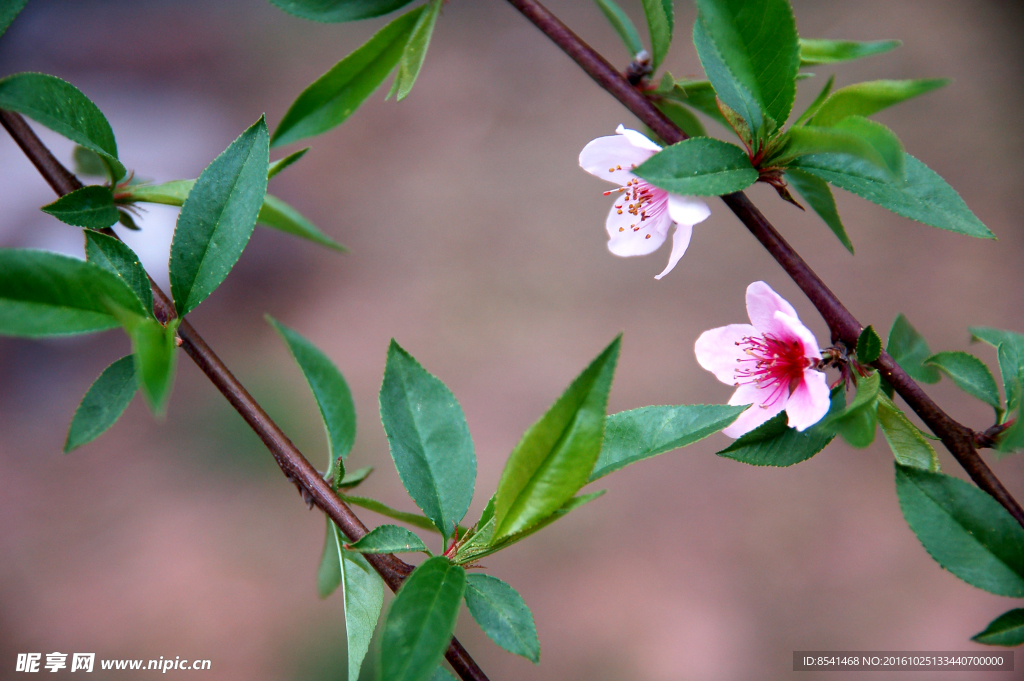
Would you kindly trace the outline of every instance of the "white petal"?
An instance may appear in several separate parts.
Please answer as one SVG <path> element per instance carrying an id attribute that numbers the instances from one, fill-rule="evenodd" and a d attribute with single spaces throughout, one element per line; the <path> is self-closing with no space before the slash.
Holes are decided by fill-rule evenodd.
<path id="1" fill-rule="evenodd" d="M 635 177 L 630 171 L 633 167 L 638 166 L 652 156 L 658 149 L 641 148 L 634 145 L 629 138 L 623 135 L 614 135 L 596 138 L 587 144 L 579 155 L 579 165 L 589 173 L 622 186 Z"/>
<path id="2" fill-rule="evenodd" d="M 616 134 L 622 135 L 629 140 L 632 145 L 638 148 L 650 150 L 656 152 L 661 150 L 661 147 L 639 132 L 631 129 L 626 129 L 621 123 L 615 130 Z"/>
<path id="3" fill-rule="evenodd" d="M 825 373 L 813 370 L 806 370 L 799 386 L 792 392 L 786 405 L 789 425 L 797 430 L 802 431 L 820 421 L 828 412 L 830 405 L 830 394 Z"/>
<path id="4" fill-rule="evenodd" d="M 692 226 L 688 224 L 677 224 L 673 236 L 673 243 L 668 264 L 666 268 L 659 274 L 654 277 L 659 280 L 667 274 L 673 269 L 685 252 L 690 242 L 692 231 Z"/>
<path id="5" fill-rule="evenodd" d="M 798 318 L 786 314 L 777 310 L 774 315 L 775 319 L 775 336 L 783 340 L 799 340 L 803 347 L 805 357 L 817 360 L 822 359 L 816 339 L 810 330 L 801 323 Z"/>
<path id="6" fill-rule="evenodd" d="M 743 338 L 753 335 L 759 335 L 753 326 L 745 324 L 733 324 L 703 332 L 695 344 L 695 354 L 700 365 L 705 369 L 713 373 L 718 380 L 729 385 L 734 385 L 736 381 L 735 374 L 739 361 L 748 357 L 738 343 L 742 342 Z"/>
<path id="7" fill-rule="evenodd" d="M 798 318 L 795 309 L 764 282 L 758 281 L 749 285 L 746 292 L 746 304 L 748 315 L 752 324 L 761 332 L 775 334 L 779 330 L 774 315 L 775 311 L 780 311 L 794 318 Z"/>
<path id="8" fill-rule="evenodd" d="M 733 405 L 750 404 L 754 405 L 745 411 L 728 427 L 722 431 L 727 437 L 737 438 L 767 421 L 784 409 L 786 405 L 786 396 L 782 397 L 769 406 L 762 406 L 761 401 L 769 398 L 772 393 L 771 389 L 758 389 L 755 384 L 746 384 L 739 387 L 727 403 Z"/>
<path id="9" fill-rule="evenodd" d="M 672 223 L 667 213 L 652 219 L 642 220 L 624 210 L 620 216 L 617 204 L 613 204 L 605 225 L 609 235 L 608 249 L 615 255 L 623 257 L 646 255 L 658 249 L 666 240 L 669 227 Z M 639 227 L 636 231 L 634 226 Z"/>
<path id="10" fill-rule="evenodd" d="M 698 199 L 678 195 L 670 193 L 668 201 L 668 211 L 674 221 L 679 224 L 683 224 L 692 226 L 701 222 L 710 217 L 710 209 L 705 202 Z"/>

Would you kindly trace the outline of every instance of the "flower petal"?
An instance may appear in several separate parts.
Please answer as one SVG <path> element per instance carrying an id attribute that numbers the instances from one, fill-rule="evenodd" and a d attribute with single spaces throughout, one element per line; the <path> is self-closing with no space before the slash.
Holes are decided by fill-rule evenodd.
<path id="1" fill-rule="evenodd" d="M 593 140 L 584 147 L 579 157 L 579 164 L 586 171 L 602 179 L 610 181 L 622 186 L 635 177 L 630 171 L 645 161 L 661 149 L 638 133 L 634 133 L 647 142 L 647 146 L 638 146 L 634 144 L 632 138 L 623 134 L 601 137 Z"/>
<path id="2" fill-rule="evenodd" d="M 745 384 L 739 386 L 727 404 L 733 405 L 750 404 L 754 405 L 745 411 L 728 427 L 722 431 L 727 437 L 737 438 L 769 420 L 785 408 L 787 400 L 784 394 L 771 405 L 763 406 L 760 402 L 769 398 L 772 393 L 772 389 L 760 389 L 754 384 Z"/>
<path id="3" fill-rule="evenodd" d="M 685 252 L 689 244 L 692 234 L 692 226 L 688 224 L 677 224 L 673 236 L 673 243 L 668 264 L 666 268 L 659 274 L 654 277 L 659 280 L 667 274 L 673 269 Z"/>
<path id="4" fill-rule="evenodd" d="M 797 430 L 802 431 L 820 421 L 827 413 L 830 407 L 830 394 L 825 373 L 813 370 L 805 370 L 802 381 L 789 397 L 786 407 L 789 425 Z"/>
<path id="5" fill-rule="evenodd" d="M 780 311 L 798 320 L 798 316 L 794 308 L 763 281 L 757 281 L 749 285 L 746 292 L 746 304 L 748 315 L 752 324 L 762 333 L 769 333 L 777 336 L 781 329 L 775 319 L 774 312 Z"/>
<path id="6" fill-rule="evenodd" d="M 681 225 L 685 224 L 691 226 L 700 223 L 709 217 L 711 212 L 706 203 L 698 199 L 678 195 L 669 193 L 668 202 L 668 211 L 674 221 Z"/>
<path id="7" fill-rule="evenodd" d="M 776 328 L 776 336 L 782 340 L 799 340 L 803 347 L 805 358 L 820 360 L 821 356 L 818 344 L 812 332 L 800 322 L 798 318 L 786 314 L 780 311 L 774 313 Z"/>
<path id="8" fill-rule="evenodd" d="M 673 223 L 667 213 L 657 217 L 640 221 L 638 217 L 618 209 L 614 203 L 605 222 L 609 236 L 608 249 L 615 255 L 623 257 L 646 255 L 658 249 L 666 241 L 669 226 Z M 640 228 L 634 230 L 634 225 Z"/>
<path id="9" fill-rule="evenodd" d="M 700 365 L 705 369 L 713 373 L 718 380 L 729 385 L 736 385 L 735 371 L 738 362 L 748 357 L 739 345 L 746 336 L 759 335 L 753 326 L 745 324 L 733 324 L 704 331 L 695 343 L 695 354 Z"/>
<path id="10" fill-rule="evenodd" d="M 621 135 L 628 139 L 633 146 L 642 149 L 646 149 L 655 152 L 661 151 L 661 147 L 641 133 L 634 130 L 625 128 L 623 124 L 619 124 L 615 130 L 616 134 Z"/>

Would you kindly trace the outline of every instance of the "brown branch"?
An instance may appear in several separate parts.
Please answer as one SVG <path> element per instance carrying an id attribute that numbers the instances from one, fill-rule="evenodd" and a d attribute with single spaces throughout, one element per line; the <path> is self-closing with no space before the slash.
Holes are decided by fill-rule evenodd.
<path id="1" fill-rule="evenodd" d="M 624 105 L 666 143 L 674 144 L 688 137 L 605 59 L 577 36 L 537 0 L 508 0 L 600 85 Z M 976 484 L 992 496 L 1024 527 L 1024 511 L 975 450 L 976 432 L 951 418 L 883 351 L 881 357 L 873 364 L 947 448 Z M 863 327 L 810 267 L 793 249 L 742 191 L 720 197 L 809 298 L 830 328 L 833 342 L 841 340 L 853 348 Z"/>
<path id="2" fill-rule="evenodd" d="M 342 531 L 350 541 L 356 541 L 368 532 L 367 528 L 295 446 L 279 427 L 247 391 L 187 320 L 183 319 L 178 329 L 182 349 L 187 353 L 262 440 L 288 479 L 296 485 L 304 498 L 319 507 Z M 58 161 L 30 128 L 20 114 L 0 109 L 0 122 L 59 196 L 83 187 L 81 182 Z M 392 591 L 397 591 L 414 567 L 392 554 L 364 554 L 367 560 L 381 576 Z M 464 681 L 487 681 L 487 676 L 454 636 L 444 656 Z M 164 322 L 176 316 L 173 303 L 151 278 L 154 301 L 154 314 Z M 104 233 L 117 237 L 113 230 L 106 229 Z"/>

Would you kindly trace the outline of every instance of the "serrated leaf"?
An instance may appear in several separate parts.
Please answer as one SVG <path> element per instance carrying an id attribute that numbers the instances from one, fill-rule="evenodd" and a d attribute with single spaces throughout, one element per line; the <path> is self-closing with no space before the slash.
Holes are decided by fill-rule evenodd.
<path id="1" fill-rule="evenodd" d="M 609 415 L 605 423 L 605 435 L 601 452 L 589 478 L 590 483 L 635 462 L 694 443 L 730 425 L 748 407 L 724 405 L 682 405 L 678 406 L 651 406 Z"/>
<path id="2" fill-rule="evenodd" d="M 117 223 L 119 218 L 119 212 L 113 200 L 113 194 L 109 186 L 89 185 L 64 195 L 55 201 L 42 207 L 42 211 L 69 225 L 97 230 L 109 227 Z"/>
<path id="3" fill-rule="evenodd" d="M 8 0 L 0 6 L 0 35 L 3 35 L 13 21 L 25 6 L 27 0 Z"/>
<path id="4" fill-rule="evenodd" d="M 398 65 L 398 72 L 389 96 L 395 94 L 397 102 L 403 100 L 410 92 L 418 76 L 425 58 L 442 4 L 442 0 L 429 0 L 420 15 L 408 39 Z"/>
<path id="5" fill-rule="evenodd" d="M 390 681 L 427 681 L 441 662 L 450 640 L 466 586 L 466 576 L 463 568 L 450 564 L 446 558 L 439 556 L 425 560 L 404 582 L 389 610 L 381 638 L 381 677 Z"/>
<path id="6" fill-rule="evenodd" d="M 135 371 L 139 386 L 152 412 L 158 417 L 163 416 L 174 381 L 177 352 L 177 347 L 175 339 L 179 319 L 173 319 L 165 326 L 154 318 L 122 315 L 121 323 L 131 340 L 135 365 Z"/>
<path id="7" fill-rule="evenodd" d="M 625 46 L 631 58 L 635 56 L 644 49 L 636 27 L 628 16 L 614 0 L 594 0 L 601 10 Z"/>
<path id="8" fill-rule="evenodd" d="M 555 512 L 574 496 L 587 482 L 602 447 L 607 400 L 619 352 L 621 337 L 617 337 L 572 383 L 545 414 L 528 429 L 511 453 L 503 471 L 495 496 L 494 514 L 496 526 L 491 544 L 496 544 L 535 525 Z"/>
<path id="9" fill-rule="evenodd" d="M 171 246 L 170 273 L 171 289 L 178 314 L 183 317 L 209 296 L 224 280 L 240 256 L 249 240 L 266 193 L 268 166 L 268 133 L 263 116 L 234 141 L 204 170 L 188 193 L 179 215 Z"/>
<path id="10" fill-rule="evenodd" d="M 909 525 L 930 555 L 945 569 L 972 585 L 998 595 L 1024 598 L 1024 530 L 1003 507 L 985 492 L 962 480 L 942 474 L 896 464 L 896 488 L 901 509 Z"/>
<path id="11" fill-rule="evenodd" d="M 867 117 L 890 106 L 947 85 L 950 81 L 946 79 L 919 79 L 915 80 L 882 80 L 863 82 L 844 87 L 831 94 L 811 120 L 811 124 L 825 127 L 832 126 L 848 116 L 855 115 Z"/>
<path id="12" fill-rule="evenodd" d="M 76 144 L 73 151 L 74 173 L 80 176 L 102 177 L 110 179 L 109 169 L 101 156 L 95 152 L 85 147 Z"/>
<path id="13" fill-rule="evenodd" d="M 877 360 L 880 356 L 882 347 L 880 337 L 870 324 L 863 329 L 858 339 L 856 347 L 856 354 L 858 362 L 865 364 L 869 364 Z"/>
<path id="14" fill-rule="evenodd" d="M 426 547 L 419 537 L 407 529 L 393 525 L 381 525 L 372 530 L 357 541 L 347 545 L 345 549 L 360 553 L 383 554 L 405 552 L 428 552 Z"/>
<path id="15" fill-rule="evenodd" d="M 95 439 L 113 425 L 128 406 L 137 389 L 134 359 L 129 355 L 116 361 L 105 369 L 88 390 L 82 399 L 72 419 L 64 447 L 65 454 Z"/>
<path id="16" fill-rule="evenodd" d="M 269 0 L 275 5 L 285 12 L 301 18 L 325 23 L 346 22 L 382 16 L 409 4 L 412 0 Z"/>
<path id="17" fill-rule="evenodd" d="M 751 166 L 749 158 L 744 150 L 735 145 L 711 138 L 692 138 L 672 145 L 655 154 L 635 169 L 634 173 L 654 185 L 680 195 L 701 196 L 714 196 L 740 191 L 758 180 L 758 171 Z"/>
<path id="18" fill-rule="evenodd" d="M 988 645 L 996 645 L 1010 647 L 1024 645 L 1024 609 L 1018 608 L 1007 612 L 992 621 L 985 630 L 974 636 L 971 640 Z"/>
<path id="19" fill-rule="evenodd" d="M 101 155 L 109 167 L 114 178 L 119 180 L 127 173 L 119 160 L 115 138 L 111 127 L 99 108 L 80 91 L 68 82 L 50 75 L 35 73 L 19 73 L 0 79 L 0 108 L 19 112 L 67 138 Z"/>
<path id="20" fill-rule="evenodd" d="M 980 238 L 994 238 L 988 228 L 974 215 L 954 189 L 932 170 L 911 155 L 904 153 L 906 181 L 896 184 L 890 181 L 887 174 L 865 161 L 840 154 L 822 154 L 802 157 L 793 162 L 793 166 L 827 181 L 836 186 L 856 194 L 899 215 L 939 228 Z"/>
<path id="21" fill-rule="evenodd" d="M 744 115 L 752 131 L 760 138 L 761 122 L 751 118 L 744 109 L 745 102 L 738 99 L 731 101 L 738 86 L 750 94 L 765 116 L 781 127 L 789 117 L 796 91 L 795 82 L 799 65 L 799 47 L 795 20 L 788 0 L 762 0 L 758 2 L 743 0 L 697 0 L 698 15 L 697 24 L 703 28 L 707 41 L 714 45 L 725 69 L 714 67 L 709 70 L 705 57 L 706 50 L 697 44 L 698 55 L 719 97 L 729 106 Z M 724 83 L 725 78 L 733 82 Z"/>
<path id="22" fill-rule="evenodd" d="M 648 26 L 652 49 L 652 71 L 656 71 L 666 55 L 671 44 L 674 21 L 672 2 L 664 0 L 641 0 Z"/>
<path id="23" fill-rule="evenodd" d="M 267 315 L 266 319 L 284 339 L 293 357 L 302 371 L 318 405 L 326 432 L 329 448 L 329 461 L 332 471 L 338 458 L 345 459 L 350 451 L 356 435 L 356 413 L 351 393 L 343 375 L 325 354 L 301 335 Z"/>
<path id="24" fill-rule="evenodd" d="M 844 410 L 845 404 L 845 395 L 840 387 L 831 392 L 831 403 L 829 411 L 819 423 L 801 432 L 786 426 L 788 416 L 783 412 L 739 438 L 728 447 L 717 452 L 718 455 L 752 465 L 785 467 L 799 463 L 812 457 L 826 447 L 835 435 L 835 431 L 829 421 Z"/>
<path id="25" fill-rule="evenodd" d="M 268 168 L 268 180 L 273 178 L 276 175 L 303 157 L 309 151 L 310 147 L 305 147 L 271 163 Z"/>
<path id="26" fill-rule="evenodd" d="M 911 378 L 917 381 L 933 385 L 941 379 L 940 373 L 933 367 L 923 365 L 925 360 L 932 354 L 923 336 L 910 324 L 905 315 L 899 313 L 895 319 L 889 333 L 886 350 L 889 354 Z"/>
<path id="27" fill-rule="evenodd" d="M 461 406 L 446 386 L 423 367 L 393 340 L 390 345 L 379 399 L 381 416 L 393 459 L 403 484 L 411 497 L 447 540 L 468 509 L 474 490 L 476 471 L 476 459 L 472 441 Z"/>
<path id="28" fill-rule="evenodd" d="M 851 61 L 887 52 L 899 47 L 903 42 L 896 40 L 867 41 L 863 42 L 838 40 L 814 39 L 807 39 L 801 38 L 799 42 L 800 50 L 800 67 L 824 64 L 830 64 Z"/>
<path id="29" fill-rule="evenodd" d="M 778 148 L 763 163 L 767 166 L 787 166 L 800 157 L 817 154 L 841 154 L 866 161 L 887 173 L 892 181 L 902 180 L 903 164 L 903 148 L 897 137 L 879 124 L 860 118 L 859 120 L 847 119 L 832 127 L 821 127 L 810 125 L 793 127 L 780 138 Z"/>
<path id="30" fill-rule="evenodd" d="M 1007 405 L 1007 412 L 1013 411 L 1020 403 L 1021 385 L 1024 381 L 1024 335 L 1015 332 L 985 327 L 968 327 L 973 338 L 983 341 L 996 348 Z"/>
<path id="31" fill-rule="evenodd" d="M 699 14 L 694 25 L 692 36 L 696 50 L 710 84 L 717 99 L 723 102 L 732 110 L 737 112 L 746 122 L 746 129 L 754 131 L 766 130 L 765 115 L 759 102 L 752 92 L 736 79 L 719 50 L 708 34 Z M 731 131 L 731 127 L 720 114 L 721 122 Z"/>
<path id="32" fill-rule="evenodd" d="M 986 365 L 978 358 L 965 352 L 940 352 L 925 360 L 924 364 L 934 366 L 951 378 L 961 390 L 993 407 L 998 415 L 1001 410 L 1001 405 L 998 389 L 994 378 Z"/>
<path id="33" fill-rule="evenodd" d="M 936 472 L 939 470 L 939 462 L 936 452 L 922 432 L 899 410 L 891 400 L 883 394 L 878 394 L 877 421 L 898 463 Z"/>
<path id="34" fill-rule="evenodd" d="M 336 486 L 336 489 L 345 490 L 353 489 L 365 481 L 368 476 L 373 472 L 374 466 L 367 466 L 354 471 L 346 472 Z"/>
<path id="35" fill-rule="evenodd" d="M 151 283 L 137 255 L 121 240 L 95 231 L 87 230 L 85 234 L 85 248 L 87 261 L 110 272 L 122 280 L 135 294 L 148 316 L 153 316 L 153 300 Z"/>
<path id="36" fill-rule="evenodd" d="M 51 252 L 23 249 L 0 249 L 0 335 L 34 337 L 88 333 L 117 327 L 119 323 L 113 314 L 117 309 L 142 316 L 147 313 L 132 290 L 115 275 L 91 263 Z"/>
<path id="37" fill-rule="evenodd" d="M 795 168 L 788 168 L 785 172 L 785 176 L 788 182 L 822 219 L 849 252 L 854 254 L 854 247 L 846 232 L 838 212 L 832 192 L 827 182 L 815 176 Z"/>
<path id="38" fill-rule="evenodd" d="M 466 605 L 475 621 L 493 642 L 507 651 L 530 660 L 535 664 L 539 663 L 540 647 L 532 614 L 519 593 L 512 587 L 498 578 L 484 574 L 476 573 L 467 575 L 465 597 Z"/>
<path id="39" fill-rule="evenodd" d="M 271 138 L 272 146 L 278 146 L 323 133 L 345 121 L 384 80 L 401 59 L 406 45 L 423 9 L 422 7 L 402 15 L 377 32 L 369 41 L 338 63 L 304 90 L 290 107 Z"/>

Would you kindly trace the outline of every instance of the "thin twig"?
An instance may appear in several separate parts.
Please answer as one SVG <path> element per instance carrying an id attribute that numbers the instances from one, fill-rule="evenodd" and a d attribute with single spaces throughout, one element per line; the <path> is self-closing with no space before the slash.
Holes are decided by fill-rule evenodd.
<path id="1" fill-rule="evenodd" d="M 184 350 L 263 441 L 288 479 L 298 487 L 304 499 L 309 499 L 336 524 L 350 541 L 356 541 L 367 533 L 368 529 L 301 453 L 279 427 L 248 392 L 186 319 L 182 320 L 177 332 Z M 58 195 L 62 196 L 84 185 L 57 160 L 20 115 L 12 111 L 0 110 L 0 122 Z M 367 560 L 381 576 L 392 591 L 397 591 L 414 567 L 392 554 L 364 554 Z M 464 681 L 487 681 L 487 676 L 454 636 L 444 656 Z M 176 316 L 172 302 L 150 277 L 154 300 L 154 314 L 164 322 Z M 100 230 L 116 238 L 113 230 Z"/>
<path id="2" fill-rule="evenodd" d="M 603 88 L 611 94 L 669 145 L 687 139 L 686 135 L 605 59 L 577 36 L 537 0 L 508 0 L 512 4 L 568 55 Z M 940 439 L 976 484 L 992 496 L 1024 527 L 1024 511 L 975 450 L 975 432 L 951 418 L 883 351 L 879 359 L 872 364 L 890 383 L 911 408 Z M 840 340 L 853 347 L 863 327 L 810 267 L 793 249 L 742 191 L 720 197 L 809 298 L 829 327 L 834 342 Z"/>

